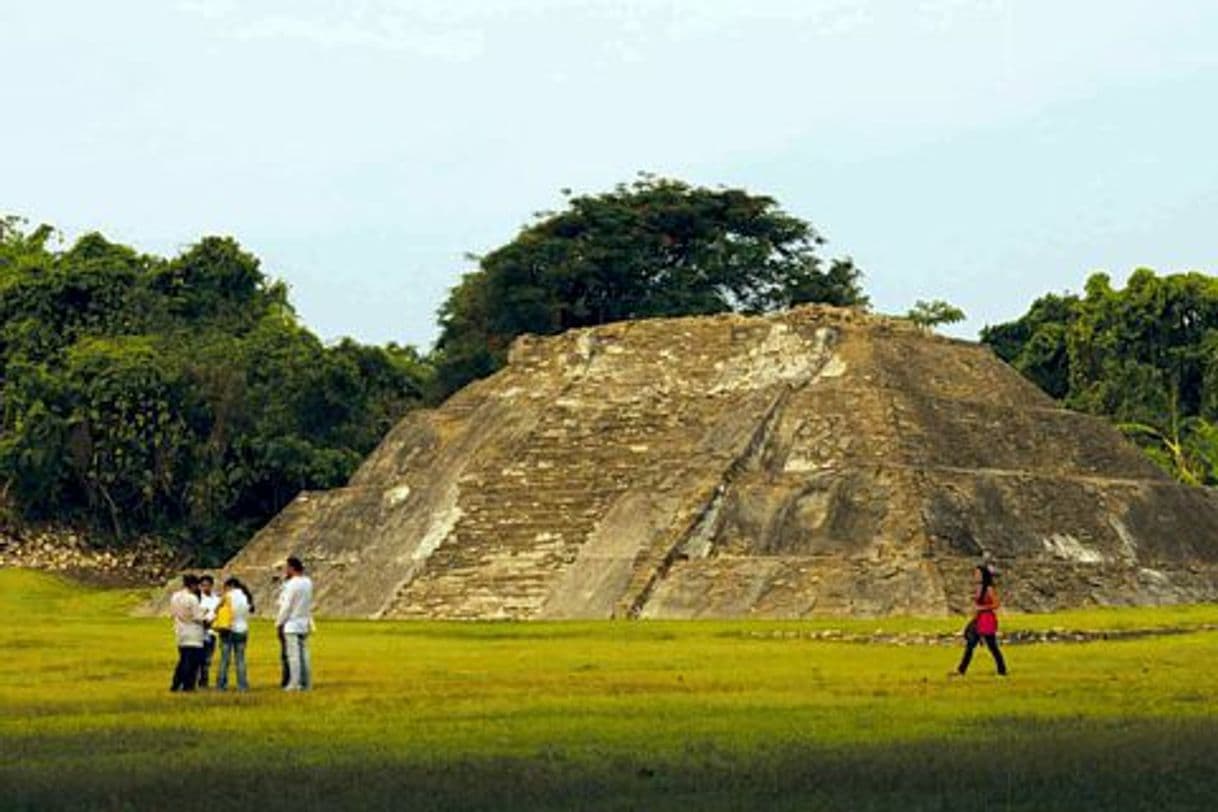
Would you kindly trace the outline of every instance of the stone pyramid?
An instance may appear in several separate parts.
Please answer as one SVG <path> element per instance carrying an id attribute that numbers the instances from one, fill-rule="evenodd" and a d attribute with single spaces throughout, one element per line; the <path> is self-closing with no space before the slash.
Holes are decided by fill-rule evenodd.
<path id="1" fill-rule="evenodd" d="M 1063 409 L 980 345 L 930 335 L 905 322 L 843 309 L 809 306 L 760 318 L 734 315 L 627 322 L 515 342 L 507 368 L 462 390 L 436 410 L 412 412 L 392 431 L 343 489 L 302 494 L 252 540 L 229 565 L 266 596 L 275 560 L 297 553 L 311 566 L 325 614 L 398 618 L 721 618 L 944 613 L 966 607 L 971 566 L 984 555 L 998 563 L 1006 605 L 1031 611 L 1079 605 L 1197 601 L 1218 596 L 1218 495 L 1174 484 L 1104 421 Z"/>

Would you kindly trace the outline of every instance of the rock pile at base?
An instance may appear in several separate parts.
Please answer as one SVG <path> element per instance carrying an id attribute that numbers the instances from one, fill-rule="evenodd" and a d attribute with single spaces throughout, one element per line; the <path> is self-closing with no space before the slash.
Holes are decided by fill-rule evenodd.
<path id="1" fill-rule="evenodd" d="M 151 539 L 141 539 L 118 548 L 97 547 L 90 543 L 85 534 L 65 529 L 33 529 L 17 533 L 0 531 L 0 568 L 14 568 L 33 569 L 64 574 L 87 581 L 115 585 L 151 585 L 163 582 L 175 568 L 173 551 Z"/>
<path id="2" fill-rule="evenodd" d="M 904 322 L 841 309 L 810 306 L 765 317 L 723 316 L 629 322 L 516 342 L 508 368 L 457 393 L 438 410 L 414 412 L 392 431 L 344 489 L 301 495 L 229 564 L 259 590 L 270 590 L 272 563 L 293 553 L 313 564 L 322 612 L 336 615 L 406 618 L 777 617 L 946 613 L 966 607 L 970 566 L 984 554 L 999 563 L 1007 606 L 1035 611 L 1090 604 L 1186 602 L 1218 598 L 1218 497 L 1171 482 L 1104 421 L 1062 409 L 980 345 L 932 336 Z"/>

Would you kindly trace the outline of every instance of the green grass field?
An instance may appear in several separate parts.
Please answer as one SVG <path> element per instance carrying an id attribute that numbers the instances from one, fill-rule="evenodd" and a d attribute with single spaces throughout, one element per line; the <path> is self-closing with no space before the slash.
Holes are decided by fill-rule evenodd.
<path id="1" fill-rule="evenodd" d="M 516 809 L 1149 810 L 1218 808 L 1218 632 L 1087 643 L 1009 645 L 1010 679 L 1000 680 L 983 650 L 967 680 L 945 678 L 960 652 L 948 646 L 821 642 L 801 635 L 827 627 L 859 632 L 932 632 L 956 629 L 959 620 L 487 624 L 323 622 L 313 641 L 317 690 L 304 695 L 278 692 L 276 641 L 268 624 L 258 624 L 250 642 L 252 693 L 171 695 L 167 689 L 175 653 L 167 620 L 129 617 L 138 594 L 83 589 L 43 575 L 0 570 L 0 809 Z M 1106 611 L 1004 617 L 1004 629 L 1061 627 L 1071 629 L 1190 628 L 1218 622 L 1218 606 Z"/>

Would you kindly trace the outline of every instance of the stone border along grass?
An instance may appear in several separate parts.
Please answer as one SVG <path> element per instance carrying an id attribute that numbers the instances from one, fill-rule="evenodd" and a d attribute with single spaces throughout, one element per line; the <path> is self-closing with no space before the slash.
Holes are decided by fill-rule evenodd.
<path id="1" fill-rule="evenodd" d="M 1086 643 L 1104 641 L 1130 640 L 1218 631 L 1218 624 L 1208 623 L 1185 626 L 1096 631 L 1061 629 L 1051 629 L 1042 631 L 1017 629 L 1009 632 L 1000 632 L 1000 642 L 1004 645 L 1055 643 Z M 833 629 L 803 631 L 796 630 L 742 631 L 736 636 L 763 639 L 803 639 L 824 642 L 895 645 L 899 646 L 928 645 L 938 646 L 959 645 L 962 639 L 962 632 L 930 634 L 920 633 L 882 633 L 865 634 Z"/>
<path id="2" fill-rule="evenodd" d="M 0 569 L 39 571 L 52 576 L 66 576 L 78 582 L 104 586 L 145 587 L 152 588 L 163 584 L 178 572 L 178 556 L 167 544 L 150 537 L 142 537 L 120 547 L 109 548 L 92 544 L 86 534 L 70 529 L 29 529 L 18 535 L 0 529 Z"/>

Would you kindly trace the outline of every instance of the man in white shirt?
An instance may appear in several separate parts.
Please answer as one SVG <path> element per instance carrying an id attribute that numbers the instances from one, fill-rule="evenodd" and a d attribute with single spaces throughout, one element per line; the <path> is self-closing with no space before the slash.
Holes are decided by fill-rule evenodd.
<path id="1" fill-rule="evenodd" d="M 205 630 L 204 625 L 204 613 L 198 598 L 198 578 L 192 574 L 185 574 L 182 580 L 183 586 L 170 599 L 170 610 L 179 656 L 171 684 L 171 691 L 194 691 L 197 685 L 203 650 Z"/>
<path id="2" fill-rule="evenodd" d="M 284 640 L 287 652 L 289 679 L 284 691 L 297 691 L 308 690 L 311 686 L 311 665 L 308 643 L 308 639 L 312 626 L 313 583 L 304 573 L 304 567 L 299 558 L 289 557 L 286 562 L 284 573 L 285 582 L 280 593 L 276 625 Z"/>
<path id="3" fill-rule="evenodd" d="M 204 621 L 206 625 L 199 674 L 199 688 L 209 688 L 209 681 L 210 667 L 212 663 L 217 642 L 217 634 L 210 626 L 215 620 L 216 611 L 219 607 L 221 600 L 214 587 L 214 580 L 212 576 L 205 574 L 199 578 L 199 602 L 204 614 Z"/>

